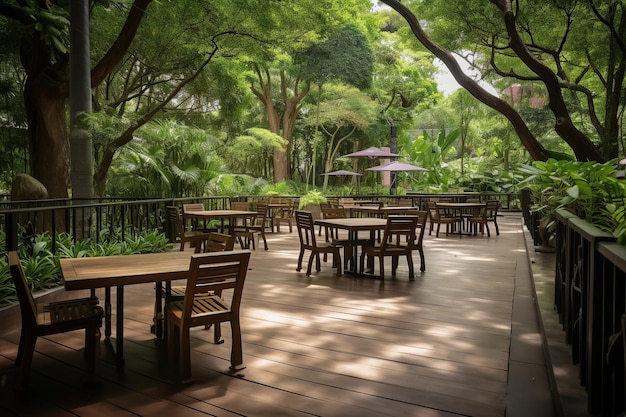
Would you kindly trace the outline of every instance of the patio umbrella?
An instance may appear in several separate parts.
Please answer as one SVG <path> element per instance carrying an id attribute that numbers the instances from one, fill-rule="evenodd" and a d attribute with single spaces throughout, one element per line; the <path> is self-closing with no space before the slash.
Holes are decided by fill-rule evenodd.
<path id="1" fill-rule="evenodd" d="M 319 175 L 330 176 L 359 176 L 364 175 L 359 173 L 345 170 L 337 170 L 339 171 L 334 171 L 321 174 Z"/>
<path id="2" fill-rule="evenodd" d="M 413 165 L 396 161 L 395 161 L 388 164 L 376 166 L 375 167 L 367 168 L 366 171 L 389 171 L 393 172 L 406 171 L 428 171 L 428 169 Z"/>
<path id="3" fill-rule="evenodd" d="M 328 176 L 339 176 L 346 177 L 348 176 L 357 177 L 356 184 L 357 188 L 357 192 L 360 187 L 359 180 L 358 182 L 358 177 L 364 175 L 359 173 L 351 171 L 343 170 L 336 170 L 338 171 L 334 171 L 321 174 L 319 175 Z"/>
<path id="4" fill-rule="evenodd" d="M 385 151 L 375 147 L 370 147 L 370 148 L 345 155 L 343 157 L 358 158 L 367 158 L 371 159 L 382 158 L 388 158 L 397 157 L 400 155 L 386 151 Z"/>

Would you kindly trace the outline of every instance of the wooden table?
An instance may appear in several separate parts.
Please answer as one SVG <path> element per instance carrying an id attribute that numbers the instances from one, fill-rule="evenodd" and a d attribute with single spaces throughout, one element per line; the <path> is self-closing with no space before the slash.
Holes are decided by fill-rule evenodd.
<path id="1" fill-rule="evenodd" d="M 370 217 L 365 218 L 345 218 L 319 219 L 315 220 L 316 224 L 327 227 L 340 229 L 348 231 L 348 239 L 351 243 L 352 249 L 352 253 L 351 264 L 346 272 L 353 273 L 359 273 L 357 268 L 358 248 L 363 242 L 358 240 L 358 233 L 361 231 L 370 231 L 370 237 L 369 241 L 373 241 L 375 238 L 375 231 L 384 230 L 387 222 L 387 220 L 385 219 Z"/>
<path id="2" fill-rule="evenodd" d="M 417 207 L 393 206 L 385 206 L 381 207 L 371 206 L 362 206 L 360 207 L 355 207 L 351 208 L 351 213 L 357 213 L 364 214 L 371 217 L 384 217 L 395 214 L 398 215 L 405 214 L 419 210 Z"/>
<path id="3" fill-rule="evenodd" d="M 275 215 L 278 214 L 283 215 L 285 211 L 291 210 L 293 204 L 287 203 L 267 203 L 268 211 L 268 217 L 270 221 L 271 232 L 274 232 L 274 225 Z M 280 230 L 280 222 L 278 222 L 276 230 L 278 233 Z"/>
<path id="4" fill-rule="evenodd" d="M 185 218 L 202 219 L 208 221 L 216 219 L 222 220 L 222 229 L 224 229 L 223 221 L 229 218 L 229 228 L 231 229 L 231 235 L 234 234 L 232 230 L 235 224 L 234 219 L 239 218 L 247 219 L 258 215 L 256 211 L 228 210 L 194 210 L 182 213 Z"/>
<path id="5" fill-rule="evenodd" d="M 155 305 L 155 321 L 159 320 L 162 309 L 162 301 L 161 282 L 187 278 L 192 254 L 188 252 L 174 251 L 170 252 L 146 254 L 80 258 L 65 258 L 59 259 L 66 290 L 75 290 L 105 288 L 105 340 L 114 351 L 119 365 L 124 363 L 123 349 L 124 285 L 158 282 Z M 114 347 L 111 339 L 111 287 L 116 287 L 116 343 Z M 156 329 L 160 328 L 160 324 L 155 323 Z M 161 336 L 157 329 L 157 337 Z"/>
<path id="6" fill-rule="evenodd" d="M 487 205 L 485 203 L 475 202 L 449 202 L 441 203 L 437 202 L 436 205 L 441 208 L 452 211 L 454 212 L 454 216 L 459 218 L 459 224 L 463 219 L 463 213 L 469 211 L 483 208 Z M 459 228 L 458 233 L 460 235 L 462 235 L 462 230 L 463 229 Z"/>

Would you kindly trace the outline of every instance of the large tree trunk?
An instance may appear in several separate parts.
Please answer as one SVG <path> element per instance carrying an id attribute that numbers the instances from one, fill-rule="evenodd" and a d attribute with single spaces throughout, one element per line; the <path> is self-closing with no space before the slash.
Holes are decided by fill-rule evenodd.
<path id="1" fill-rule="evenodd" d="M 24 99 L 29 127 L 31 174 L 47 187 L 49 198 L 68 198 L 70 164 L 66 115 L 66 103 L 69 96 L 69 81 L 67 77 L 67 62 L 62 61 L 67 57 L 59 57 L 53 65 L 47 50 L 38 37 L 34 36 L 32 42 L 24 48 L 22 57 L 27 76 L 25 84 Z M 131 8 L 126 22 L 114 44 L 92 72 L 92 86 L 96 86 L 114 69 L 126 52 L 136 33 L 138 27 L 147 7 L 152 0 L 136 0 Z"/>
<path id="2" fill-rule="evenodd" d="M 68 198 L 69 168 L 68 143 L 66 117 L 66 100 L 68 96 L 66 86 L 51 78 L 43 71 L 30 72 L 26 82 L 24 94 L 25 108 L 28 120 L 30 141 L 30 159 L 32 176 L 39 180 L 47 189 L 49 198 Z"/>
<path id="3" fill-rule="evenodd" d="M 309 92 L 309 84 L 299 92 L 299 81 L 296 81 L 292 89 L 288 88 L 284 70 L 280 72 L 280 77 L 281 83 L 280 87 L 281 95 L 284 107 L 284 111 L 281 116 L 273 102 L 272 97 L 272 82 L 270 73 L 266 68 L 263 73 L 257 64 L 255 70 L 259 85 L 258 89 L 253 83 L 250 87 L 252 92 L 263 104 L 266 110 L 266 114 L 270 131 L 281 136 L 286 142 L 285 149 L 275 149 L 273 153 L 273 176 L 274 182 L 280 182 L 291 178 L 290 159 L 292 135 L 301 101 Z M 282 120 L 282 130 L 281 127 L 281 118 Z"/>

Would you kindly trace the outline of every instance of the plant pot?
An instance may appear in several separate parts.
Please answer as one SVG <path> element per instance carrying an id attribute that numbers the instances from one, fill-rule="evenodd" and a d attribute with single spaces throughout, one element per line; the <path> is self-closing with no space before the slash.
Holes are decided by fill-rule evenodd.
<path id="1" fill-rule="evenodd" d="M 308 211 L 312 213 L 313 220 L 314 219 L 321 219 L 321 209 L 319 204 L 307 204 L 301 209 L 300 210 L 304 211 Z"/>

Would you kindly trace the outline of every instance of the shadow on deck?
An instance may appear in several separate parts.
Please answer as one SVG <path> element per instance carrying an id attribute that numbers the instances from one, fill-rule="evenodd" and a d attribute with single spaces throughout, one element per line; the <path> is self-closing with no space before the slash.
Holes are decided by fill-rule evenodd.
<path id="1" fill-rule="evenodd" d="M 165 345 L 149 332 L 153 311 L 153 285 L 128 286 L 126 290 L 125 367 L 119 369 L 106 349 L 100 348 L 96 381 L 88 381 L 82 356 L 82 334 L 74 332 L 38 340 L 29 392 L 17 396 L 13 386 L 18 374 L 13 366 L 20 332 L 0 331 L 0 411 L 2 416 L 86 416 L 90 415 L 125 416 L 385 416 L 556 416 L 561 408 L 552 404 L 550 378 L 543 355 L 542 338 L 539 334 L 529 259 L 519 214 L 506 213 L 500 220 L 500 236 L 425 236 L 426 270 L 409 283 L 407 268 L 401 259 L 397 277 L 384 280 L 349 276 L 336 277 L 328 262 L 310 277 L 295 271 L 298 252 L 297 233 L 268 233 L 269 251 L 254 250 L 242 304 L 245 371 L 237 377 L 229 376 L 230 330 L 223 325 L 224 344 L 212 345 L 212 331 L 192 330 L 192 370 L 196 383 L 183 388 L 175 383 L 175 369 L 167 363 Z"/>

